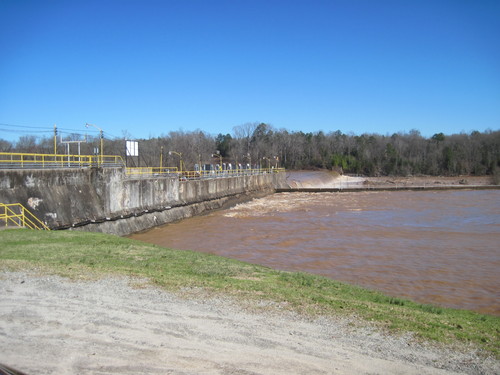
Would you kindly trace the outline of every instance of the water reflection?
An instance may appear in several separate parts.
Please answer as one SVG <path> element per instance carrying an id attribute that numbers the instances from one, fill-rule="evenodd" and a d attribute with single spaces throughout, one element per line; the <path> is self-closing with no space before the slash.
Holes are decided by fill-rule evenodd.
<path id="1" fill-rule="evenodd" d="M 392 295 L 410 298 L 421 302 L 468 309 L 500 315 L 500 284 L 498 273 L 500 266 L 500 190 L 486 191 L 384 192 L 332 193 L 283 193 L 270 196 L 207 215 L 186 220 L 132 236 L 133 238 L 169 247 L 207 252 L 285 270 L 298 270 L 310 272 L 380 290 Z"/>

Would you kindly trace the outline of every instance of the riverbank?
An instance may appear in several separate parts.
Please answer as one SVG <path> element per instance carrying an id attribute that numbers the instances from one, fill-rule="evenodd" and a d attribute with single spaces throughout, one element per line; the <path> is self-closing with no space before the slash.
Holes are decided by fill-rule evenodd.
<path id="1" fill-rule="evenodd" d="M 499 373 L 498 351 L 500 318 L 471 312 L 422 305 L 308 274 L 285 272 L 199 253 L 171 250 L 123 238 L 93 233 L 12 231 L 7 229 L 0 236 L 1 301 L 0 306 L 0 346 L 2 350 L 0 361 L 29 373 L 46 374 L 162 373 L 193 374 L 253 373 L 258 374 L 313 373 L 324 374 L 403 373 L 408 374 Z"/>
<path id="2" fill-rule="evenodd" d="M 472 188 L 477 187 L 496 186 L 495 181 L 493 176 L 457 176 L 453 177 L 441 176 L 421 176 L 399 177 L 390 176 L 378 177 L 372 177 L 341 175 L 335 172 L 323 170 L 325 171 L 287 171 L 287 180 L 288 186 L 292 189 L 337 189 L 341 190 L 348 189 L 389 189 L 422 188 L 426 189 L 439 188 Z"/>
<path id="3" fill-rule="evenodd" d="M 436 187 L 470 187 L 495 185 L 494 180 L 492 176 L 461 176 L 453 177 L 437 176 L 439 177 L 431 176 L 417 176 L 415 177 L 369 177 L 364 180 L 363 185 L 369 187 Z"/>

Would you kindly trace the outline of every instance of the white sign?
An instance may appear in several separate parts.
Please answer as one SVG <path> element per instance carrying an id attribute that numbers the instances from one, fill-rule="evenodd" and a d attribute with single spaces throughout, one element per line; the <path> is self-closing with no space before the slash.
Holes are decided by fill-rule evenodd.
<path id="1" fill-rule="evenodd" d="M 138 142 L 136 141 L 126 141 L 126 155 L 129 156 L 138 156 Z"/>

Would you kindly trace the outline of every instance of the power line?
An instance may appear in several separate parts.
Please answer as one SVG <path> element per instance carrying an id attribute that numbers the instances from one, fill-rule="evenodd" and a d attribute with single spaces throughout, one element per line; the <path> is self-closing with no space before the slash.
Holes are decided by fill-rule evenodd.
<path id="1" fill-rule="evenodd" d="M 18 130 L 10 129 L 0 128 L 0 132 L 1 131 L 12 133 L 22 134 L 29 133 L 29 134 L 36 133 L 47 133 L 50 131 L 43 130 L 39 131 L 29 130 Z"/>
<path id="2" fill-rule="evenodd" d="M 105 131 L 104 130 L 104 134 L 105 134 L 112 138 L 116 139 L 120 139 L 123 137 L 119 137 L 109 133 Z"/>
<path id="3" fill-rule="evenodd" d="M 0 131 L 12 133 L 16 134 L 35 133 L 49 133 L 53 134 L 54 126 L 49 127 L 45 126 L 22 125 L 5 123 L 0 123 Z M 57 127 L 58 132 L 68 134 L 72 134 L 83 135 L 87 134 L 87 132 L 83 133 L 81 129 L 65 128 L 61 127 Z M 120 139 L 122 138 L 107 132 L 103 130 L 103 134 L 107 135 L 110 139 Z M 90 133 L 100 133 L 96 130 L 90 129 L 87 131 Z M 29 129 L 40 129 L 38 130 L 27 130 Z"/>
<path id="4" fill-rule="evenodd" d="M 54 128 L 54 126 L 47 127 L 43 126 L 22 125 L 13 124 L 1 123 L 0 122 L 0 126 L 5 126 L 18 128 L 35 129 L 47 129 L 42 131 L 44 131 L 53 132 Z M 57 127 L 58 130 L 71 131 L 76 132 L 80 132 L 83 130 L 81 129 L 75 129 L 69 128 Z"/>
<path id="5" fill-rule="evenodd" d="M 76 132 L 80 132 L 83 130 L 81 129 L 75 129 L 63 128 L 57 127 L 58 130 L 71 131 Z"/>
<path id="6" fill-rule="evenodd" d="M 25 125 L 21 125 L 4 123 L 0 123 L 1 126 L 6 126 L 19 128 L 36 129 L 47 129 L 47 131 L 53 130 L 53 127 L 32 126 Z"/>

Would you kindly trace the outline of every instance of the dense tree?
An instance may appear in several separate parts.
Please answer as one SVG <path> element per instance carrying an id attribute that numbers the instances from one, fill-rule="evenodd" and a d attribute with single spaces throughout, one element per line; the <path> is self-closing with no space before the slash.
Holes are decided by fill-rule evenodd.
<path id="1" fill-rule="evenodd" d="M 279 166 L 291 169 L 325 168 L 337 170 L 344 173 L 374 176 L 383 175 L 414 175 L 418 174 L 433 175 L 500 175 L 500 131 L 477 132 L 446 135 L 438 132 L 429 138 L 425 138 L 416 130 L 391 135 L 363 134 L 359 135 L 345 134 L 339 131 L 331 132 L 290 132 L 285 129 L 277 130 L 267 123 L 246 123 L 233 128 L 233 134 L 219 134 L 215 137 L 200 130 L 192 132 L 174 131 L 159 137 L 139 140 L 139 158 L 127 158 L 127 164 L 133 166 L 159 166 L 160 161 L 165 166 L 179 166 L 181 157 L 185 169 L 193 169 L 195 164 L 219 163 L 221 156 L 225 163 L 252 164 L 252 167 L 260 166 Z M 22 136 L 16 144 L 0 139 L 0 152 L 53 153 L 53 138 L 38 138 L 31 136 Z M 126 135 L 122 139 L 104 139 L 104 154 L 121 155 L 125 160 L 125 141 Z M 95 149 L 101 146 L 99 137 L 89 137 L 86 143 L 81 144 L 81 154 L 93 154 Z M 59 145 L 57 153 L 65 153 L 67 149 Z M 76 135 L 70 135 L 68 139 L 77 140 L 82 139 Z M 76 153 L 76 146 L 71 146 L 71 153 Z"/>

